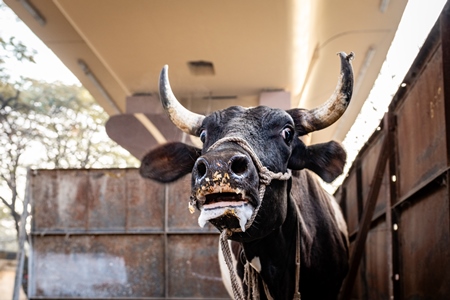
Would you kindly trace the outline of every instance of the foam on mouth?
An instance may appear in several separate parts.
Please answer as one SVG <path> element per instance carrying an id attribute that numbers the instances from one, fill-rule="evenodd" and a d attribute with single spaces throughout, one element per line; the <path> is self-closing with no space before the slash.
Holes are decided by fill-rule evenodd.
<path id="1" fill-rule="evenodd" d="M 217 202 L 210 204 L 205 205 L 201 208 L 201 212 L 198 221 L 200 227 L 204 227 L 209 220 L 217 218 L 224 215 L 232 215 L 236 217 L 239 221 L 239 225 L 242 231 L 245 232 L 245 226 L 247 222 L 251 217 L 254 211 L 254 207 L 247 202 L 239 201 L 224 201 L 222 202 Z"/>

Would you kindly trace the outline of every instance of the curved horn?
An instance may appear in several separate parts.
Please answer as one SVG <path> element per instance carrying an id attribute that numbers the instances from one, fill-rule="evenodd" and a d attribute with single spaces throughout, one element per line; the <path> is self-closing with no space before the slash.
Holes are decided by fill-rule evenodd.
<path id="1" fill-rule="evenodd" d="M 348 55 L 344 52 L 339 52 L 341 63 L 341 69 L 338 82 L 334 92 L 330 98 L 322 105 L 311 110 L 302 112 L 302 117 L 300 118 L 301 126 L 305 134 L 325 128 L 331 125 L 335 122 L 342 116 L 349 104 L 352 96 L 354 79 L 351 61 L 354 57 L 354 53 L 352 52 Z"/>
<path id="2" fill-rule="evenodd" d="M 166 64 L 161 71 L 159 84 L 160 96 L 161 102 L 165 110 L 168 114 L 171 120 L 178 128 L 187 133 L 191 135 L 198 135 L 197 131 L 201 127 L 203 119 L 205 118 L 205 116 L 191 112 L 179 103 L 172 91 L 169 81 L 168 76 L 168 67 Z"/>

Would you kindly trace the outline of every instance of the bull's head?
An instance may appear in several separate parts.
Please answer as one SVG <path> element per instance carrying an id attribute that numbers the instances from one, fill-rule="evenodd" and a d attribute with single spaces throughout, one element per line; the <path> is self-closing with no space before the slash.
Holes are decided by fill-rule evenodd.
<path id="1" fill-rule="evenodd" d="M 257 238 L 265 235 L 282 224 L 286 215 L 288 194 L 290 189 L 290 181 L 274 180 L 267 187 L 265 194 L 260 195 L 262 182 L 261 165 L 274 173 L 285 173 L 289 170 L 310 169 L 327 182 L 331 182 L 342 173 L 346 157 L 345 151 L 337 142 L 332 142 L 307 146 L 298 138 L 311 132 L 325 128 L 339 119 L 345 111 L 351 99 L 353 84 L 353 75 L 350 61 L 353 56 L 340 52 L 339 56 L 341 60 L 341 71 L 337 86 L 330 99 L 321 106 L 312 110 L 298 109 L 283 110 L 260 106 L 254 108 L 232 107 L 204 116 L 189 111 L 180 104 L 172 92 L 168 79 L 167 66 L 162 69 L 160 80 L 160 92 L 162 104 L 174 124 L 186 133 L 200 137 L 204 147 L 200 149 L 179 142 L 165 144 L 149 152 L 142 160 L 140 171 L 142 176 L 162 182 L 170 182 L 192 172 L 191 205 L 200 210 L 199 224 L 203 226 L 208 220 L 220 230 L 226 229 L 233 233 L 232 239 L 243 240 Z"/>

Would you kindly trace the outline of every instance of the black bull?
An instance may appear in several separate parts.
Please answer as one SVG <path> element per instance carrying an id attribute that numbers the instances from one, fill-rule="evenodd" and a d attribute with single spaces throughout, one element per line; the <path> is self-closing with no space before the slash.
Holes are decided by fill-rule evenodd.
<path id="1" fill-rule="evenodd" d="M 236 106 L 214 112 L 206 117 L 189 111 L 180 104 L 173 94 L 168 81 L 167 66 L 161 72 L 160 87 L 161 101 L 174 124 L 187 133 L 200 137 L 204 147 L 200 149 L 179 142 L 165 144 L 153 150 L 143 158 L 140 170 L 142 176 L 162 182 L 170 182 L 192 172 L 192 186 L 190 208 L 200 210 L 199 224 L 203 226 L 208 220 L 240 247 L 234 247 L 236 272 L 242 280 L 248 264 L 257 272 L 257 287 L 251 287 L 249 282 L 239 281 L 244 294 L 259 294 L 261 298 L 291 299 L 299 286 L 302 299 L 335 299 L 348 269 L 348 243 L 346 226 L 335 200 L 321 188 L 311 170 L 329 183 L 342 173 L 346 158 L 346 154 L 341 145 L 334 141 L 308 146 L 301 141 L 300 137 L 314 131 L 327 127 L 340 118 L 350 102 L 353 86 L 353 75 L 350 61 L 354 55 L 340 52 L 341 70 L 336 89 L 330 99 L 321 106 L 312 110 L 298 109 L 283 110 L 264 107 L 245 108 Z M 300 255 L 300 268 L 295 267 L 296 254 Z"/>

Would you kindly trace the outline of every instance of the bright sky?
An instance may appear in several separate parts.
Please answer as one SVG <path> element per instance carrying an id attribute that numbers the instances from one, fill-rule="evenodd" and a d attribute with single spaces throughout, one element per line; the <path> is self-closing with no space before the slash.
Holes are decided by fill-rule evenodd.
<path id="1" fill-rule="evenodd" d="M 0 35 L 4 40 L 8 40 L 12 36 L 23 43 L 29 48 L 38 51 L 34 58 L 36 62 L 35 64 L 29 63 L 23 63 L 17 62 L 13 59 L 6 62 L 5 66 L 7 69 L 12 71 L 10 75 L 14 78 L 17 78 L 21 76 L 26 77 L 43 80 L 49 82 L 60 81 L 66 84 L 80 84 L 78 79 L 65 66 L 43 42 L 7 7 L 7 6 L 0 10 Z M 0 0 L 0 4 L 4 4 L 2 0 Z"/>

